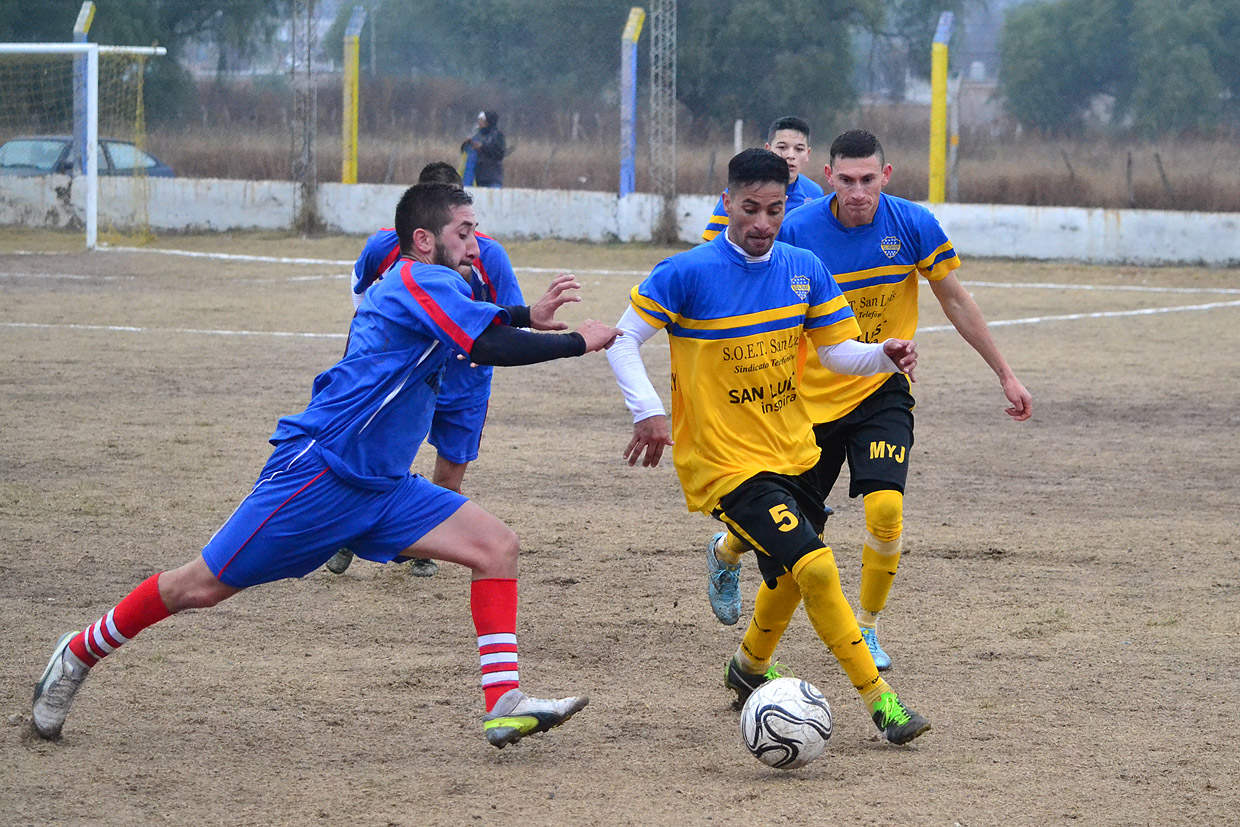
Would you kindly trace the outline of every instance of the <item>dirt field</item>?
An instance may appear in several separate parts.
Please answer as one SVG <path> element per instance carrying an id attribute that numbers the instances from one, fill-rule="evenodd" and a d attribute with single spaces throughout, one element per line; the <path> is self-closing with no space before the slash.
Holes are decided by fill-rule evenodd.
<path id="1" fill-rule="evenodd" d="M 998 383 L 923 292 L 917 441 L 907 502 L 904 558 L 881 630 L 895 664 L 889 680 L 935 727 L 907 749 L 882 744 L 842 673 L 799 612 L 778 655 L 826 693 L 837 716 L 829 752 L 801 771 L 772 771 L 746 755 L 720 676 L 744 628 L 719 626 L 705 601 L 702 549 L 715 524 L 686 512 L 672 468 L 630 469 L 620 459 L 631 425 L 603 356 L 498 371 L 482 456 L 469 470 L 465 490 L 522 537 L 520 636 L 523 686 L 536 694 L 589 692 L 592 704 L 565 727 L 497 753 L 481 738 L 477 651 L 467 603 L 468 572 L 447 566 L 431 581 L 361 561 L 341 577 L 319 573 L 246 592 L 212 610 L 177 616 L 147 631 L 96 669 L 79 696 L 59 744 L 29 736 L 30 693 L 59 634 L 94 621 L 143 578 L 191 558 L 253 484 L 277 418 L 304 406 L 313 376 L 339 355 L 350 312 L 343 264 L 262 263 L 125 252 L 77 253 L 77 237 L 0 231 L 0 615 L 8 632 L 0 675 L 0 824 L 767 825 L 1237 824 L 1240 563 L 1240 368 L 1240 279 L 1236 271 L 1112 268 L 968 261 L 961 272 L 991 321 L 1026 320 L 994 331 L 1036 402 L 1029 423 L 1008 422 Z M 667 250 L 540 243 L 509 245 L 515 264 L 582 271 L 584 299 L 565 318 L 618 318 L 630 288 Z M 212 236 L 161 239 L 160 248 L 347 260 L 361 240 Z M 829 531 L 849 598 L 856 597 L 863 521 L 859 502 L 837 495 Z M 644 354 L 657 386 L 667 387 L 666 337 L 654 339 Z M 527 298 L 539 294 L 550 273 L 521 272 Z M 751 561 L 741 575 L 747 609 L 759 579 Z"/>

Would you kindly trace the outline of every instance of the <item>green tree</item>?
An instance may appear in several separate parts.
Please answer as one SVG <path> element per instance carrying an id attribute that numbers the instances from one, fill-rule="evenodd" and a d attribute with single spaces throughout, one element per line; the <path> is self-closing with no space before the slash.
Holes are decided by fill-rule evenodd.
<path id="1" fill-rule="evenodd" d="M 96 12 L 89 36 L 90 41 L 102 44 L 136 46 L 159 45 L 168 49 L 167 57 L 148 62 L 146 84 L 147 113 L 151 121 L 179 118 L 194 103 L 194 87 L 188 75 L 176 60 L 188 39 L 205 38 L 227 47 L 243 50 L 273 32 L 280 15 L 288 6 L 287 0 L 96 0 Z M 29 0 L 0 3 L 0 40 L 19 42 L 65 42 L 71 39 L 73 27 L 81 6 L 81 0 Z"/>
<path id="2" fill-rule="evenodd" d="M 1240 5 L 1233 0 L 1055 0 L 1016 8 L 1006 17 L 1001 38 L 1000 92 L 1010 113 L 1024 124 L 1054 132 L 1077 129 L 1093 95 L 1106 94 L 1116 99 L 1115 114 L 1147 136 L 1211 130 L 1227 115 L 1236 115 L 1236 99 L 1240 92 Z"/>

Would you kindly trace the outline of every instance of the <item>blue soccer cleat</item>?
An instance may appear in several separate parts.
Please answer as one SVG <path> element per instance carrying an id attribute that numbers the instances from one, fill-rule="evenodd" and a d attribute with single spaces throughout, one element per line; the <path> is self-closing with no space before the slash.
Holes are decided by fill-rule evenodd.
<path id="1" fill-rule="evenodd" d="M 741 598 L 739 584 L 740 564 L 731 565 L 720 562 L 716 556 L 715 550 L 727 533 L 721 532 L 713 536 L 707 548 L 708 584 L 708 596 L 712 610 L 719 621 L 725 625 L 735 625 L 738 621 L 741 610 Z"/>
<path id="2" fill-rule="evenodd" d="M 892 661 L 882 648 L 878 640 L 876 627 L 860 627 L 861 634 L 873 658 L 875 665 L 880 672 L 889 670 L 892 665 Z"/>

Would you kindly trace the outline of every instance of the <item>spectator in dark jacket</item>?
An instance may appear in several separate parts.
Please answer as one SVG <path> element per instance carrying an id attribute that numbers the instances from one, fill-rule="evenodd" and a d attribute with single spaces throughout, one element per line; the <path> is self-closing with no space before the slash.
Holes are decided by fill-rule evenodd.
<path id="1" fill-rule="evenodd" d="M 462 151 L 466 151 L 472 147 L 476 154 L 476 160 L 474 168 L 474 183 L 481 187 L 503 187 L 503 161 L 506 154 L 506 142 L 503 134 L 498 128 L 499 115 L 493 111 L 479 112 L 477 130 L 461 147 Z"/>

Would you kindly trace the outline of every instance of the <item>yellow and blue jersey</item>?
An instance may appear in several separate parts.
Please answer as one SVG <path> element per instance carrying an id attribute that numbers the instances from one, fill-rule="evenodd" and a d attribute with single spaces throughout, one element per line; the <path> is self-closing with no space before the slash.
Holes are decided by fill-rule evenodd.
<path id="1" fill-rule="evenodd" d="M 856 337 L 859 331 L 851 309 L 823 264 L 811 253 L 777 242 L 767 260 L 750 262 L 724 236 L 663 261 L 631 293 L 632 308 L 648 324 L 668 331 L 671 354 L 671 376 L 673 456 L 689 509 L 710 513 L 720 498 L 747 479 L 763 471 L 790 474 L 804 473 L 815 465 L 819 452 L 812 435 L 812 422 L 799 396 L 805 335 L 817 346 L 832 345 Z"/>
<path id="2" fill-rule="evenodd" d="M 785 208 L 786 214 L 815 200 L 823 197 L 824 191 L 820 185 L 802 174 L 788 187 Z M 728 216 L 723 204 L 721 195 L 702 235 L 703 241 L 711 241 L 728 226 Z"/>
<path id="3" fill-rule="evenodd" d="M 906 199 L 882 194 L 873 222 L 859 227 L 843 227 L 831 209 L 836 199 L 835 192 L 786 218 L 777 239 L 813 252 L 830 271 L 854 312 L 864 342 L 881 342 L 888 338 L 912 339 L 918 324 L 918 274 L 930 281 L 938 281 L 960 266 L 960 260 L 946 234 L 930 210 Z M 803 394 L 815 423 L 832 422 L 848 414 L 889 378 L 887 374 L 865 377 L 834 374 L 821 366 L 814 353 L 809 355 L 806 367 Z"/>

